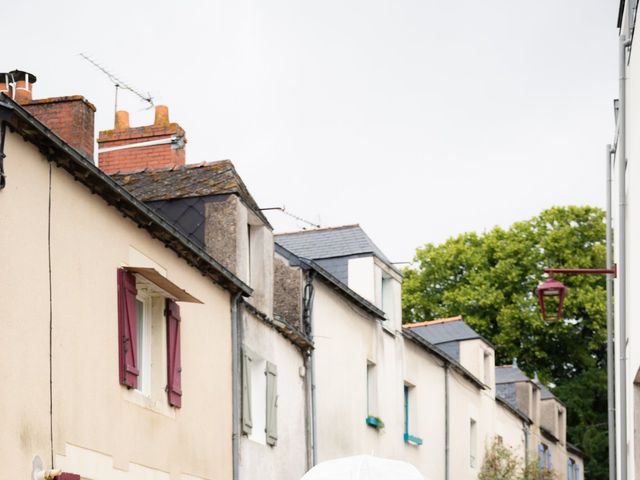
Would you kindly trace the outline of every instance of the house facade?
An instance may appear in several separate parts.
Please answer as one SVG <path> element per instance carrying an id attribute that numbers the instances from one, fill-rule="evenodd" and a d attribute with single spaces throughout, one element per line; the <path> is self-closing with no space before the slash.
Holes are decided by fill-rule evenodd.
<path id="1" fill-rule="evenodd" d="M 496 368 L 494 347 L 458 317 L 402 326 L 400 307 L 401 275 L 358 225 L 309 230 L 276 235 L 276 252 L 286 259 L 290 268 L 305 270 L 313 288 L 308 319 L 314 347 L 316 406 L 314 418 L 317 461 L 365 453 L 407 461 L 413 464 L 428 478 L 476 479 L 479 474 L 486 449 L 495 441 L 500 441 L 511 449 L 522 465 L 535 462 L 542 468 L 553 469 L 560 479 L 581 480 L 582 458 L 578 449 L 568 454 L 564 436 L 566 415 L 551 420 L 551 408 L 543 407 L 540 386 L 517 369 L 518 382 L 503 374 L 508 368 Z M 280 287 L 284 283 L 276 273 L 276 298 L 292 298 L 291 289 Z M 545 388 L 554 407 L 559 411 L 557 399 Z M 543 455 L 538 452 L 546 445 L 554 451 Z M 543 432 L 547 432 L 551 439 L 543 441 Z M 524 380 L 529 390 L 518 384 Z"/>
<path id="2" fill-rule="evenodd" d="M 0 371 L 5 393 L 0 396 L 0 458 L 5 478 L 29 478 L 39 470 L 62 469 L 64 479 L 224 479 L 232 477 L 232 422 L 229 413 L 232 407 L 231 328 L 232 298 L 252 293 L 246 284 L 94 166 L 83 145 L 93 145 L 92 125 L 84 131 L 90 139 L 77 130 L 56 132 L 58 125 L 80 124 L 91 115 L 94 107 L 79 96 L 32 102 L 29 97 L 21 99 L 22 105 L 0 94 L 0 118 L 2 122 L 3 182 L 0 194 L 1 248 L 5 273 L 0 278 L 3 296 L 0 308 L 4 329 L 0 339 Z M 48 128 L 37 118 L 48 120 Z"/>

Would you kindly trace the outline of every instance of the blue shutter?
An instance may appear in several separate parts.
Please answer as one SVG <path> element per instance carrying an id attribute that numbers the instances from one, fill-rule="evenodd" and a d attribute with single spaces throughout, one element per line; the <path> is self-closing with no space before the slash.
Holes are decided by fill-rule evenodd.
<path id="1" fill-rule="evenodd" d="M 408 385 L 404 385 L 404 414 L 405 412 L 404 421 L 404 433 L 408 435 L 409 433 L 409 389 Z"/>
<path id="2" fill-rule="evenodd" d="M 578 464 L 575 464 L 574 467 L 574 480 L 580 480 L 580 468 Z"/>
<path id="3" fill-rule="evenodd" d="M 548 470 L 552 470 L 552 462 L 551 451 L 548 447 L 546 450 L 546 467 Z"/>
<path id="4" fill-rule="evenodd" d="M 568 460 L 567 463 L 567 480 L 574 480 L 573 474 L 574 472 L 573 466 L 573 462 L 570 460 Z"/>
<path id="5" fill-rule="evenodd" d="M 543 444 L 539 444 L 538 447 L 538 466 L 541 470 L 545 468 L 545 449 Z"/>

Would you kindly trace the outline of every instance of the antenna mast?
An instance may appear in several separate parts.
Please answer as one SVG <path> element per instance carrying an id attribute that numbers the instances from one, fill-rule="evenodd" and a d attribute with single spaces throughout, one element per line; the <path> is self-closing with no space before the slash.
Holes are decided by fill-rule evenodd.
<path id="1" fill-rule="evenodd" d="M 103 72 L 115 86 L 115 111 L 118 111 L 118 92 L 120 88 L 129 91 L 138 97 L 139 99 L 148 104 L 147 109 L 152 108 L 154 105 L 153 97 L 148 92 L 146 96 L 123 81 L 105 67 L 84 53 L 78 53 L 81 57 L 93 65 L 99 70 Z"/>

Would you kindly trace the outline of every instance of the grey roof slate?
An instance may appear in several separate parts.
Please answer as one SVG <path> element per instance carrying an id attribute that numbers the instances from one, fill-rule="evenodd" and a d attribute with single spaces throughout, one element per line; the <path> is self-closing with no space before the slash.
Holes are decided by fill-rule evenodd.
<path id="1" fill-rule="evenodd" d="M 167 168 L 153 169 L 145 169 L 111 174 L 112 178 L 135 196 L 144 202 L 148 202 L 195 197 L 236 194 L 260 217 L 266 225 L 270 225 L 239 175 L 231 161 L 227 160 L 198 163 Z"/>
<path id="2" fill-rule="evenodd" d="M 532 381 L 529 377 L 516 366 L 506 365 L 508 366 L 497 366 L 495 369 L 495 378 L 496 384 L 507 383 L 514 383 Z"/>
<path id="3" fill-rule="evenodd" d="M 450 321 L 439 323 L 436 322 L 422 326 L 412 328 L 412 330 L 430 342 L 436 345 L 449 342 L 467 340 L 479 338 L 484 338 L 461 319 L 460 320 Z"/>
<path id="4" fill-rule="evenodd" d="M 288 233 L 284 233 L 275 235 L 276 241 L 285 248 L 303 258 L 315 260 L 339 257 L 354 256 L 366 254 L 373 254 L 397 272 L 400 273 L 386 256 L 373 242 L 358 224 L 337 227 L 325 228 Z"/>

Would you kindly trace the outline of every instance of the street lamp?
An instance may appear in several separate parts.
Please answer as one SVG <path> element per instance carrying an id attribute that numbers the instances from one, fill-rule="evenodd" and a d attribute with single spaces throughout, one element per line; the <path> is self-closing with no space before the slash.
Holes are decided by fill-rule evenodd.
<path id="1" fill-rule="evenodd" d="M 544 321 L 561 319 L 564 302 L 566 296 L 567 288 L 564 284 L 553 277 L 554 274 L 569 274 L 573 275 L 582 274 L 610 274 L 616 277 L 616 265 L 608 269 L 581 269 L 545 268 L 544 272 L 548 274 L 549 278 L 539 284 L 535 291 Z M 547 307 L 545 300 L 552 297 L 558 297 L 558 306 L 554 317 L 549 316 L 547 312 Z"/>

